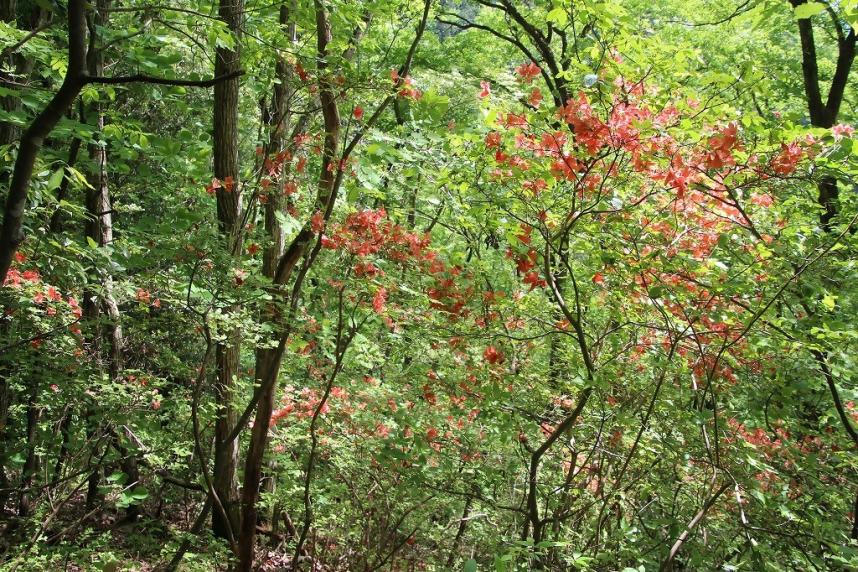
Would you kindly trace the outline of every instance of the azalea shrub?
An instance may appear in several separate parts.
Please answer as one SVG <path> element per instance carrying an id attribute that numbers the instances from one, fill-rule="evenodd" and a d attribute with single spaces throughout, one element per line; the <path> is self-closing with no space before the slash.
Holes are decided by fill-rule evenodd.
<path id="1" fill-rule="evenodd" d="M 856 333 L 857 156 L 853 105 L 856 2 L 760 2 L 731 7 L 705 2 L 509 1 L 123 3 L 70 1 L 0 5 L 0 192 L 6 201 L 0 233 L 0 382 L 0 568 L 12 570 L 595 570 L 844 570 L 858 567 Z"/>

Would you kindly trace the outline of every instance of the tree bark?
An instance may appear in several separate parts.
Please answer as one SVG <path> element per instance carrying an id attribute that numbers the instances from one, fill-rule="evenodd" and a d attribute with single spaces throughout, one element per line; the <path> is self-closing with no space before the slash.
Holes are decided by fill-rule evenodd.
<path id="1" fill-rule="evenodd" d="M 217 344 L 215 355 L 216 370 L 215 395 L 218 405 L 218 412 L 215 424 L 215 445 L 213 486 L 225 513 L 218 510 L 212 511 L 212 531 L 218 538 L 233 538 L 239 523 L 238 488 L 236 473 L 238 461 L 238 440 L 227 440 L 236 425 L 236 412 L 233 404 L 235 381 L 239 373 L 240 353 L 240 330 L 234 329 L 228 333 L 225 341 Z M 214 176 L 222 182 L 216 193 L 218 222 L 229 254 L 234 257 L 240 253 L 241 245 L 239 237 L 242 211 L 239 171 L 239 137 L 238 124 L 239 80 L 237 76 L 214 85 L 213 134 Z M 219 0 L 219 16 L 235 37 L 235 49 L 217 48 L 214 75 L 220 76 L 238 72 L 240 63 L 240 34 L 244 5 L 244 0 Z"/>
<path id="2" fill-rule="evenodd" d="M 14 24 L 17 18 L 17 0 L 2 0 L 0 3 L 0 21 L 7 23 Z M 4 122 L 0 121 L 0 146 L 12 144 L 17 138 L 18 134 L 17 126 L 10 122 Z M 0 97 L 0 109 L 7 112 L 11 112 L 20 108 L 20 98 L 13 95 Z M 9 82 L 10 78 L 7 74 L 0 72 L 0 86 L 10 85 Z M 14 53 L 5 61 L 0 61 L 0 65 L 3 65 L 14 62 L 15 58 Z"/>
<path id="3" fill-rule="evenodd" d="M 341 157 L 339 153 L 339 140 L 340 117 L 337 102 L 338 91 L 328 70 L 328 50 L 331 34 L 327 11 L 321 1 L 315 0 L 314 5 L 316 20 L 317 52 L 317 67 L 319 78 L 319 97 L 325 132 L 316 199 L 312 210 L 322 212 L 326 221 L 330 218 L 342 178 L 340 164 L 348 158 L 367 130 L 392 102 L 394 96 L 388 96 L 346 146 Z M 265 368 L 256 371 L 258 390 L 242 417 L 248 416 L 255 410 L 256 414 L 245 466 L 244 485 L 242 493 L 242 526 L 239 541 L 239 572 L 249 572 L 253 566 L 257 516 L 258 484 L 261 474 L 261 466 L 273 407 L 261 405 L 261 397 L 276 381 L 289 333 L 289 320 L 281 324 L 278 347 L 272 351 Z M 310 250 L 315 235 L 308 221 L 286 249 L 277 263 L 272 283 L 282 287 L 292 280 L 294 271 L 306 254 L 307 259 L 295 276 L 289 303 L 294 304 L 300 292 L 304 278 L 319 251 L 319 242 Z M 407 76 L 416 50 L 426 26 L 431 0 L 425 0 L 422 18 L 404 63 L 399 72 L 400 77 Z M 232 438 L 238 437 L 235 431 Z"/>
<path id="4" fill-rule="evenodd" d="M 41 414 L 37 401 L 38 397 L 38 383 L 33 383 L 31 387 L 27 407 L 26 448 L 27 452 L 22 472 L 18 512 L 19 517 L 28 517 L 32 510 L 32 501 L 29 490 L 32 485 L 33 477 L 38 470 L 39 460 L 36 452 L 38 433 L 38 425 Z"/>
<path id="5" fill-rule="evenodd" d="M 288 136 L 291 124 L 291 108 L 294 91 L 292 86 L 293 76 L 292 67 L 282 55 L 278 55 L 275 67 L 277 82 L 274 87 L 270 114 L 271 119 L 269 143 L 266 156 L 289 150 L 292 146 Z M 265 205 L 265 232 L 269 243 L 263 253 L 263 275 L 273 280 L 278 262 L 285 250 L 285 234 L 277 215 L 283 211 L 285 206 L 283 190 L 289 170 L 289 162 L 284 162 L 275 186 Z M 293 45 L 297 44 L 297 30 L 293 17 L 295 1 L 280 6 L 279 23 Z M 273 461 L 268 461 L 267 468 L 268 478 L 262 479 L 259 485 L 261 493 L 274 494 L 276 487 L 276 467 Z M 275 357 L 272 349 L 257 349 L 255 371 L 266 371 L 272 367 Z M 276 381 L 264 392 L 260 400 L 260 407 L 273 412 L 277 386 Z M 273 508 L 258 514 L 257 522 L 263 527 L 272 520 Z M 267 308 L 260 318 L 271 324 L 276 317 Z M 267 440 L 262 452 L 267 448 Z"/>
<path id="6" fill-rule="evenodd" d="M 69 0 L 67 7 L 68 23 L 68 66 L 63 83 L 52 99 L 22 134 L 6 201 L 3 223 L 0 229 L 0 284 L 5 280 L 16 250 L 24 238 L 22 227 L 29 186 L 37 157 L 45 139 L 53 129 L 84 86 L 86 77 L 86 0 Z"/>
<path id="7" fill-rule="evenodd" d="M 0 21 L 15 25 L 23 30 L 36 31 L 42 28 L 44 23 L 49 16 L 44 9 L 34 6 L 28 6 L 29 13 L 19 9 L 17 0 L 0 0 Z M 19 54 L 4 51 L 4 61 L 0 61 L 0 65 L 5 65 L 14 70 L 10 76 L 0 71 L 0 86 L 15 89 L 14 82 L 21 82 L 21 78 L 27 78 L 32 71 L 33 61 Z M 0 122 L 0 146 L 12 144 L 17 140 L 20 133 L 20 128 L 12 122 Z M 17 95 L 0 96 L 0 108 L 7 112 L 14 112 L 21 109 L 21 98 Z M 4 175 L 1 182 L 6 184 L 7 180 Z"/>
<path id="8" fill-rule="evenodd" d="M 106 369 L 111 380 L 117 383 L 123 368 L 123 350 L 124 342 L 119 309 L 113 294 L 113 278 L 108 270 L 102 275 L 95 278 L 100 292 L 96 301 L 91 290 L 86 293 L 86 305 L 89 309 L 99 342 L 95 347 L 99 350 L 99 361 Z M 106 144 L 100 141 L 88 145 L 90 165 L 87 175 L 89 184 L 86 194 L 86 205 L 88 216 L 85 235 L 100 247 L 110 246 L 114 240 L 112 206 L 107 168 L 108 158 Z M 98 29 L 106 25 L 111 0 L 97 0 L 96 9 L 89 19 L 89 48 L 87 52 L 87 72 L 91 78 L 103 75 L 104 67 L 104 52 L 97 47 Z M 123 448 L 118 443 L 119 437 L 115 436 L 113 440 L 122 453 L 121 467 L 129 479 L 127 484 L 131 485 L 139 480 L 139 471 L 135 454 Z M 105 119 L 100 105 L 96 103 L 88 109 L 88 113 L 95 116 L 96 133 L 103 132 Z M 135 520 L 139 515 L 139 507 L 130 504 L 125 514 L 129 520 Z"/>
<path id="9" fill-rule="evenodd" d="M 838 52 L 835 70 L 827 96 L 824 101 L 819 84 L 819 71 L 813 27 L 811 18 L 797 20 L 801 45 L 803 82 L 811 126 L 829 129 L 836 123 L 856 51 L 856 29 L 850 29 L 847 35 L 842 29 L 836 29 L 838 40 Z M 818 203 L 822 208 L 820 222 L 826 233 L 832 230 L 832 221 L 839 213 L 839 195 L 838 182 L 835 177 L 824 177 L 818 184 Z M 794 8 L 806 3 L 807 0 L 789 0 Z"/>
<path id="10" fill-rule="evenodd" d="M 251 572 L 254 558 L 257 515 L 258 486 L 271 416 L 273 411 L 273 391 L 285 347 L 283 333 L 278 349 L 268 350 L 269 354 L 265 356 L 264 368 L 256 372 L 262 391 L 272 390 L 268 399 L 261 399 L 257 408 L 245 468 L 244 485 L 242 493 L 242 523 L 239 544 L 239 572 Z M 326 9 L 320 1 L 316 0 L 314 4 L 316 16 L 317 54 L 317 67 L 319 75 L 319 95 L 324 123 L 325 133 L 316 202 L 316 207 L 323 212 L 328 212 L 335 187 L 336 176 L 339 144 L 339 114 L 334 86 L 328 72 L 328 45 L 331 40 L 331 30 Z M 305 227 L 281 257 L 274 272 L 274 284 L 287 284 L 298 262 L 303 256 L 313 237 L 313 232 Z"/>

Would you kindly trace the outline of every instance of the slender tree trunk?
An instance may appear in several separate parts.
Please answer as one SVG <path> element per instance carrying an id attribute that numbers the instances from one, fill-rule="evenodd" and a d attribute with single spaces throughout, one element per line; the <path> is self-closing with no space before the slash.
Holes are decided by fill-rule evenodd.
<path id="1" fill-rule="evenodd" d="M 61 438 L 61 444 L 54 467 L 53 478 L 56 482 L 61 479 L 66 460 L 68 456 L 71 437 L 71 432 L 73 413 L 71 405 L 67 406 L 61 421 L 59 429 Z"/>
<path id="2" fill-rule="evenodd" d="M 27 405 L 26 454 L 25 462 L 22 469 L 21 488 L 18 511 L 19 516 L 26 517 L 30 515 L 32 509 L 30 491 L 33 481 L 33 477 L 38 470 L 39 459 L 36 451 L 38 432 L 38 425 L 41 414 L 37 401 L 38 395 L 38 383 L 32 383 Z"/>
<path id="3" fill-rule="evenodd" d="M 92 510 L 96 505 L 100 499 L 99 483 L 102 469 L 100 463 L 101 456 L 98 449 L 98 445 L 100 440 L 97 436 L 99 429 L 94 418 L 93 407 L 91 404 L 84 415 L 84 423 L 86 427 L 86 436 L 91 448 L 90 455 L 90 467 L 95 460 L 96 464 L 92 469 L 87 480 L 87 488 L 85 504 L 87 511 Z M 84 306 L 84 313 L 86 313 L 86 306 Z"/>
<path id="4" fill-rule="evenodd" d="M 856 51 L 856 30 L 850 27 L 848 34 L 838 21 L 832 24 L 836 26 L 838 50 L 834 73 L 827 96 L 824 100 L 819 84 L 819 72 L 813 25 L 811 18 L 797 20 L 802 53 L 802 77 L 811 125 L 815 127 L 830 128 L 836 123 Z M 822 208 L 820 219 L 821 224 L 826 233 L 831 230 L 833 220 L 839 212 L 839 192 L 837 179 L 833 177 L 825 177 L 818 184 L 818 203 Z M 789 0 L 794 7 L 805 4 L 807 0 Z"/>
<path id="5" fill-rule="evenodd" d="M 291 101 L 294 94 L 292 86 L 293 75 L 291 66 L 281 54 L 277 59 L 275 73 L 277 79 L 272 100 L 270 135 L 268 155 L 280 153 L 292 145 L 288 138 L 291 124 Z M 285 234 L 277 215 L 284 210 L 283 188 L 289 173 L 288 162 L 284 162 L 278 181 L 265 206 L 265 230 L 269 243 L 263 254 L 263 274 L 268 278 L 273 280 L 278 263 L 285 250 Z M 297 44 L 297 30 L 292 15 L 294 8 L 294 1 L 280 6 L 279 23 L 293 44 Z M 276 487 L 276 464 L 270 459 L 266 465 L 267 478 L 263 478 L 260 483 L 260 492 L 274 494 Z M 270 369 L 273 363 L 272 349 L 257 349 L 255 371 Z M 276 380 L 261 397 L 259 406 L 273 411 L 277 389 Z M 263 526 L 270 522 L 273 514 L 273 506 L 270 510 L 258 513 L 258 523 Z M 271 322 L 276 318 L 267 311 L 261 317 L 263 321 Z"/>
<path id="6" fill-rule="evenodd" d="M 0 21 L 14 25 L 17 17 L 17 0 L 0 0 Z M 17 138 L 18 134 L 18 129 L 13 123 L 0 121 L 0 146 L 12 144 Z M 0 97 L 0 109 L 6 112 L 15 112 L 20 106 L 20 98 L 13 95 Z M 10 81 L 12 78 L 0 71 L 0 86 L 11 86 Z M 14 65 L 15 55 L 10 55 L 7 61 L 0 61 L 0 66 L 5 66 L 10 64 Z"/>
<path id="7" fill-rule="evenodd" d="M 86 10 L 87 2 L 83 0 L 69 0 L 66 8 L 68 16 L 68 66 L 63 83 L 51 100 L 22 134 L 6 201 L 2 227 L 0 227 L 0 284 L 5 280 L 16 250 L 24 238 L 22 228 L 30 181 L 38 154 L 44 141 L 59 121 L 85 84 L 86 74 Z"/>
<path id="8" fill-rule="evenodd" d="M 12 392 L 10 383 L 11 365 L 5 358 L 0 358 L 0 492 L 0 511 L 4 510 L 6 504 L 9 497 L 7 492 L 10 488 L 10 484 L 6 469 L 7 454 L 10 448 L 10 439 L 8 429 L 9 415 L 9 411 L 12 400 Z"/>
<path id="9" fill-rule="evenodd" d="M 473 497 L 469 496 L 466 500 L 455 538 L 454 539 L 446 564 L 448 569 L 453 569 L 453 565 L 455 564 L 458 554 L 460 544 L 466 530 L 469 517 L 473 501 Z"/>
<path id="10" fill-rule="evenodd" d="M 123 366 L 123 337 L 120 312 L 113 294 L 113 278 L 109 271 L 95 278 L 99 292 L 97 298 L 91 290 L 86 293 L 85 305 L 94 328 L 93 338 L 99 340 L 94 346 L 97 350 L 98 362 L 106 369 L 111 380 L 118 382 Z M 86 204 L 88 218 L 85 230 L 87 237 L 101 247 L 110 245 L 114 240 L 112 208 L 107 168 L 108 156 L 106 146 L 100 141 L 87 145 L 90 164 L 88 175 L 89 188 L 86 193 Z M 87 71 L 90 76 L 102 76 L 104 69 L 104 55 L 97 45 L 98 36 L 97 29 L 106 25 L 110 0 L 99 0 L 89 22 L 89 48 L 87 52 Z M 121 453 L 121 465 L 131 484 L 139 480 L 139 472 L 135 455 L 120 445 L 118 436 L 113 436 L 114 443 Z M 105 119 L 99 103 L 86 110 L 86 115 L 95 116 L 96 133 L 103 132 Z M 135 505 L 130 505 L 126 512 L 127 519 L 134 520 L 139 516 L 139 508 Z M 97 490 L 98 473 L 94 471 L 89 490 Z"/>
<path id="11" fill-rule="evenodd" d="M 82 143 L 81 139 L 75 137 L 70 144 L 68 158 L 66 162 L 67 166 L 71 167 L 75 166 Z M 49 224 L 49 229 L 51 233 L 58 233 L 62 231 L 63 227 L 63 212 L 61 208 L 57 208 L 51 217 Z M 62 180 L 59 188 L 57 192 L 57 201 L 60 202 L 66 199 L 71 178 L 67 172 Z"/>
<path id="12" fill-rule="evenodd" d="M 26 8 L 19 8 L 17 0 L 0 0 L 0 21 L 15 25 L 24 30 L 37 30 L 49 16 L 43 9 L 28 2 Z M 0 86 L 16 89 L 15 83 L 20 83 L 31 75 L 33 67 L 33 61 L 20 54 L 12 53 L 4 61 L 0 62 L 0 66 L 6 66 L 14 71 L 10 74 L 6 74 L 0 71 Z M 0 146 L 12 144 L 17 140 L 20 134 L 20 128 L 14 123 L 0 121 Z M 21 108 L 21 97 L 17 95 L 0 96 L 0 109 L 7 112 L 18 112 Z M 4 175 L 0 182 L 4 183 L 8 182 Z"/>
<path id="13" fill-rule="evenodd" d="M 273 399 L 263 397 L 259 403 L 251 435 L 251 440 L 245 466 L 244 487 L 242 493 L 242 509 L 241 528 L 239 540 L 239 571 L 248 572 L 252 571 L 255 545 L 256 527 L 258 520 L 258 513 L 256 505 L 259 495 L 259 487 L 263 459 L 266 446 L 269 423 L 273 410 Z M 257 358 L 257 375 L 264 381 L 277 376 L 283 354 L 276 349 L 261 350 Z"/>
<path id="14" fill-rule="evenodd" d="M 226 515 L 219 510 L 212 511 L 212 531 L 218 538 L 230 538 L 238 528 L 239 520 L 238 491 L 236 472 L 238 461 L 238 440 L 227 440 L 236 425 L 237 416 L 233 403 L 235 382 L 239 372 L 240 348 L 240 332 L 236 328 L 229 333 L 226 341 L 217 344 L 215 354 L 216 372 L 215 388 L 218 410 L 215 426 L 215 444 L 213 488 Z M 214 85 L 213 150 L 214 176 L 222 182 L 217 192 L 217 213 L 221 232 L 230 255 L 235 256 L 240 253 L 240 224 L 242 213 L 239 173 L 239 138 L 238 123 L 239 81 L 237 77 Z M 219 16 L 235 36 L 235 49 L 217 48 L 214 75 L 219 76 L 238 71 L 240 63 L 240 30 L 244 7 L 244 0 L 220 0 Z"/>
<path id="15" fill-rule="evenodd" d="M 327 11 L 319 0 L 315 2 L 317 46 L 318 51 L 317 66 L 320 84 L 319 95 L 324 120 L 325 134 L 317 194 L 316 207 L 323 212 L 327 212 L 335 188 L 336 170 L 333 166 L 337 164 L 339 144 L 339 115 L 334 88 L 328 70 L 328 46 L 331 39 L 331 31 Z M 258 486 L 269 425 L 273 409 L 273 398 L 264 401 L 260 400 L 256 413 L 245 466 L 244 485 L 242 493 L 242 524 L 239 545 L 239 572 L 251 572 L 254 560 L 257 514 Z M 274 273 L 274 282 L 278 284 L 288 284 L 293 271 L 306 252 L 314 233 L 306 227 L 299 234 L 280 259 Z M 287 333 L 281 334 L 281 344 L 264 358 L 264 368 L 257 371 L 257 378 L 263 388 L 272 388 L 278 374 L 285 346 L 282 339 Z M 277 313 L 276 304 L 271 310 Z"/>

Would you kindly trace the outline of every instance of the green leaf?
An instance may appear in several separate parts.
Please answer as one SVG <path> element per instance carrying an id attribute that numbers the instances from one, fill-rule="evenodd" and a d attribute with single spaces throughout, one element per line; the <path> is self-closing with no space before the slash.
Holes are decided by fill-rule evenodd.
<path id="1" fill-rule="evenodd" d="M 54 171 L 48 181 L 47 188 L 48 191 L 52 191 L 56 189 L 61 185 L 64 175 L 65 171 L 65 167 L 61 167 Z"/>
<path id="2" fill-rule="evenodd" d="M 559 26 L 564 26 L 568 21 L 568 15 L 563 7 L 557 7 L 548 12 L 546 16 L 546 21 L 554 23 Z"/>
<path id="3" fill-rule="evenodd" d="M 476 572 L 478 568 L 477 563 L 474 559 L 468 559 L 464 564 L 463 568 L 463 572 Z"/>
<path id="4" fill-rule="evenodd" d="M 795 7 L 794 18 L 798 20 L 802 19 L 806 19 L 820 13 L 825 10 L 825 5 L 819 2 L 808 2 Z"/>

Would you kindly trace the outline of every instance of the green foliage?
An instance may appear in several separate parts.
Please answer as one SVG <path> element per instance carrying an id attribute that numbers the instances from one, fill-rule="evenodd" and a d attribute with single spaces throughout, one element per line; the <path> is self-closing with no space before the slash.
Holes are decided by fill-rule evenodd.
<path id="1" fill-rule="evenodd" d="M 122 3 L 89 32 L 109 74 L 202 80 L 213 76 L 217 49 L 241 48 L 237 182 L 214 180 L 211 89 L 141 82 L 87 85 L 41 148 L 29 189 L 23 246 L 0 292 L 0 498 L 3 570 L 138 570 L 166 564 L 187 540 L 180 570 L 221 570 L 236 554 L 204 524 L 191 532 L 214 476 L 214 426 L 228 408 L 241 415 L 261 388 L 260 357 L 283 347 L 270 421 L 254 408 L 238 438 L 238 477 L 244 475 L 252 424 L 268 425 L 260 499 L 257 565 L 286 570 L 308 521 L 303 553 L 336 570 L 656 570 L 670 565 L 691 570 L 849 569 L 858 566 L 858 545 L 853 536 L 856 461 L 850 428 L 858 424 L 856 246 L 858 150 L 854 135 L 855 81 L 848 82 L 834 130 L 810 126 L 797 21 L 815 28 L 819 83 L 827 97 L 843 42 L 856 22 L 856 2 L 752 3 L 555 1 L 513 2 L 436 2 L 406 78 L 397 79 L 423 11 L 423 2 L 327 2 L 332 43 L 320 62 L 314 3 L 285 3 L 298 40 L 291 40 L 278 3 L 246 3 L 241 35 L 230 32 L 212 3 L 193 0 L 170 4 Z M 17 19 L 0 22 L 0 50 L 15 45 L 52 13 L 50 23 L 0 61 L 0 122 L 15 136 L 0 143 L 0 187 L 6 192 L 23 130 L 58 90 L 68 63 L 64 7 L 19 1 Z M 339 119 L 338 154 L 352 152 L 330 169 L 342 182 L 329 211 L 317 202 L 326 136 L 319 94 L 329 79 L 335 87 Z M 272 278 L 269 250 L 277 243 L 297 246 L 310 228 L 309 246 L 284 285 Z M 228 245 L 218 218 L 218 196 L 240 192 L 243 209 L 236 248 Z M 216 391 L 224 346 L 239 338 L 240 350 L 230 391 Z M 840 191 L 833 222 L 820 223 L 819 189 L 831 181 Z M 287 95 L 286 126 L 278 133 L 272 104 L 280 87 Z M 106 187 L 110 213 L 98 212 L 93 200 Z M 109 213 L 113 239 L 98 234 Z"/>

